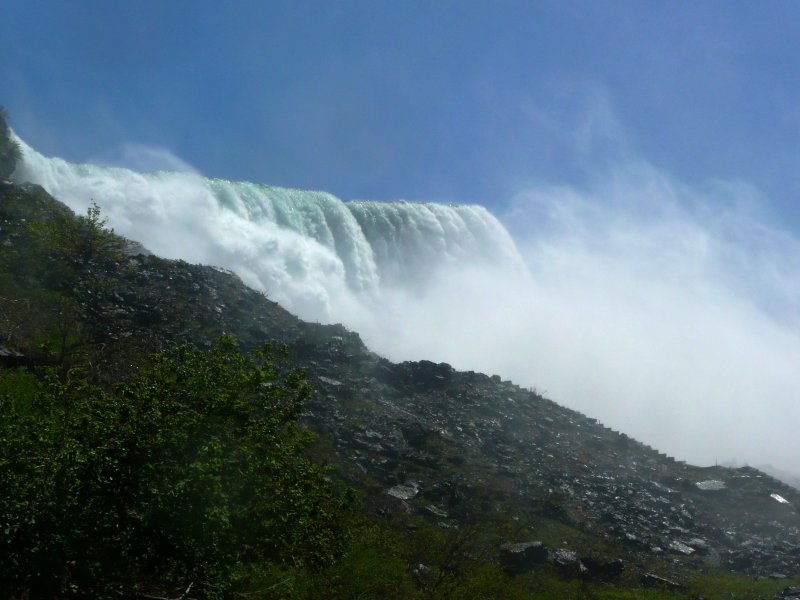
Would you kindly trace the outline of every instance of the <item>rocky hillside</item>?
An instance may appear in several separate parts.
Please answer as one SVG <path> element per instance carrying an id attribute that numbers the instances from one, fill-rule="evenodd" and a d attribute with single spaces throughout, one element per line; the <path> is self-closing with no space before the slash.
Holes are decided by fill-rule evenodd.
<path id="1" fill-rule="evenodd" d="M 271 342 L 291 348 L 285 368 L 303 367 L 315 392 L 302 417 L 303 425 L 319 433 L 312 454 L 336 465 L 339 476 L 365 492 L 365 511 L 384 522 L 412 533 L 424 519 L 446 530 L 501 516 L 509 522 L 505 543 L 486 559 L 504 565 L 510 573 L 546 573 L 566 579 L 611 581 L 679 590 L 697 577 L 731 571 L 745 575 L 749 581 L 792 580 L 800 576 L 800 493 L 754 468 L 702 468 L 681 463 L 629 437 L 509 381 L 426 361 L 395 364 L 366 349 L 358 334 L 338 325 L 306 324 L 223 269 L 162 259 L 127 241 L 103 236 L 97 215 L 64 230 L 77 237 L 94 235 L 108 251 L 62 257 L 60 247 L 38 248 L 33 224 L 73 223 L 75 217 L 40 187 L 0 182 L 0 258 L 6 270 L 0 282 L 0 359 L 7 367 L 57 364 L 66 375 L 74 368 L 86 369 L 97 384 L 121 379 L 136 371 L 142 354 L 187 342 L 206 349 L 218 334 L 230 333 L 244 350 Z"/>

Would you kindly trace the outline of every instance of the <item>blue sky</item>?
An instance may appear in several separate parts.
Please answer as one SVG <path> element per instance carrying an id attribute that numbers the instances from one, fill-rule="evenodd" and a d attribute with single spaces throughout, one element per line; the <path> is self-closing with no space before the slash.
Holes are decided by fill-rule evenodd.
<path id="1" fill-rule="evenodd" d="M 124 144 L 141 144 L 168 149 L 206 175 L 329 191 L 343 198 L 404 199 L 480 203 L 499 213 L 518 189 L 543 182 L 590 188 L 616 164 L 642 159 L 690 186 L 716 179 L 745 181 L 760 190 L 777 219 L 800 231 L 798 164 L 800 160 L 800 4 L 785 2 L 332 2 L 13 2 L 4 2 L 0 24 L 0 102 L 10 110 L 13 128 L 37 150 L 73 161 L 118 160 Z"/>

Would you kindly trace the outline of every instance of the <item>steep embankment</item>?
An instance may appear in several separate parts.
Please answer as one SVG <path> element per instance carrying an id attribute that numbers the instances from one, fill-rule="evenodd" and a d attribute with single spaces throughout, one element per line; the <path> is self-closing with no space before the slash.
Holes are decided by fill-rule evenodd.
<path id="1" fill-rule="evenodd" d="M 366 492 L 366 511 L 395 529 L 412 530 L 424 519 L 448 530 L 502 518 L 511 524 L 505 535 L 510 542 L 543 542 L 547 550 L 521 565 L 509 548 L 486 556 L 527 574 L 533 587 L 543 577 L 601 579 L 625 586 L 660 584 L 655 575 L 686 585 L 704 573 L 742 572 L 755 579 L 796 577 L 800 572 L 800 494 L 755 469 L 699 468 L 677 462 L 628 437 L 512 383 L 426 361 L 394 364 L 369 351 L 356 333 L 337 325 L 328 326 L 303 322 L 226 270 L 146 255 L 140 247 L 104 232 L 96 216 L 69 230 L 72 213 L 38 186 L 3 183 L 0 188 L 0 248 L 4 269 L 0 307 L 3 362 L 11 366 L 55 363 L 63 369 L 85 367 L 96 382 L 120 380 L 134 372 L 144 353 L 188 341 L 205 349 L 216 335 L 228 332 L 245 350 L 271 341 L 292 346 L 287 367 L 303 366 L 315 390 L 301 421 L 320 434 L 312 454 L 337 465 L 340 476 Z M 92 232 L 108 252 L 58 258 L 35 247 L 37 225 L 62 219 L 67 231 Z"/>

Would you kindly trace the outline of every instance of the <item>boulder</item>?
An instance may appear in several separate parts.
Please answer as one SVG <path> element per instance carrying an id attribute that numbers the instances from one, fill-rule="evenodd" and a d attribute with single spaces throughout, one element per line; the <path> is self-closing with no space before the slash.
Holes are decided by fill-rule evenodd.
<path id="1" fill-rule="evenodd" d="M 666 548 L 675 553 L 690 556 L 696 551 L 691 547 L 679 541 L 670 541 Z"/>
<path id="2" fill-rule="evenodd" d="M 695 487 L 700 490 L 706 492 L 719 492 L 726 489 L 725 483 L 721 481 L 717 480 L 708 480 L 695 483 Z"/>
<path id="3" fill-rule="evenodd" d="M 446 511 L 440 509 L 434 506 L 423 506 L 420 510 L 421 514 L 427 519 L 430 520 L 447 519 L 449 515 Z"/>
<path id="4" fill-rule="evenodd" d="M 500 563 L 508 572 L 513 574 L 523 572 L 529 570 L 533 565 L 546 563 L 548 559 L 548 551 L 546 545 L 538 541 L 514 544 L 508 543 L 502 545 L 500 549 Z"/>
<path id="5" fill-rule="evenodd" d="M 26 356 L 10 348 L 4 346 L 0 346 L 0 364 L 7 367 L 15 367 L 27 365 L 28 360 Z"/>
<path id="6" fill-rule="evenodd" d="M 685 590 L 686 586 L 676 582 L 663 578 L 651 573 L 646 573 L 640 577 L 640 582 L 644 587 L 659 588 L 664 588 L 673 591 Z"/>
<path id="7" fill-rule="evenodd" d="M 571 576 L 586 575 L 588 571 L 581 561 L 576 553 L 572 551 L 564 549 L 558 549 L 553 554 L 553 562 L 554 566 L 564 573 Z"/>
<path id="8" fill-rule="evenodd" d="M 596 558 L 590 557 L 582 557 L 580 560 L 587 571 L 587 576 L 600 579 L 614 579 L 619 578 L 625 569 L 625 565 L 623 561 L 619 559 L 615 559 L 609 562 L 604 562 Z"/>
<path id="9" fill-rule="evenodd" d="M 405 483 L 394 486 L 387 491 L 388 494 L 401 500 L 409 500 L 415 497 L 418 492 L 418 488 L 416 484 L 412 482 Z"/>

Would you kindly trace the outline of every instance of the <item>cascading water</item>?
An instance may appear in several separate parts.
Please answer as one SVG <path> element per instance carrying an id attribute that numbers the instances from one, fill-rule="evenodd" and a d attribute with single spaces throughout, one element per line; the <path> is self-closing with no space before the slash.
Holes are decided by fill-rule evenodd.
<path id="1" fill-rule="evenodd" d="M 430 203 L 342 201 L 328 193 L 280 188 L 259 184 L 205 178 L 195 174 L 164 172 L 140 173 L 122 168 L 69 163 L 61 159 L 44 157 L 20 140 L 24 156 L 13 177 L 19 181 L 37 183 L 78 213 L 95 201 L 118 232 L 138 241 L 158 255 L 221 266 L 237 273 L 248 285 L 260 289 L 303 318 L 325 322 L 338 321 L 354 326 L 362 323 L 364 308 L 373 311 L 386 304 L 388 291 L 419 296 L 437 288 L 445 271 L 459 266 L 488 268 L 521 275 L 526 269 L 511 238 L 500 223 L 482 206 L 454 206 Z"/>
<path id="2" fill-rule="evenodd" d="M 37 183 L 79 213 L 95 200 L 115 230 L 143 244 L 158 255 L 227 268 L 304 319 L 342 323 L 361 334 L 369 348 L 391 359 L 447 361 L 460 369 L 473 369 L 549 390 L 554 398 L 681 458 L 712 464 L 717 457 L 739 456 L 800 472 L 800 444 L 793 428 L 800 418 L 798 364 L 800 360 L 800 259 L 800 242 L 794 234 L 758 221 L 748 209 L 751 196 L 733 183 L 702 190 L 680 185 L 649 167 L 612 173 L 606 186 L 589 193 L 568 187 L 533 187 L 511 201 L 504 219 L 517 231 L 516 245 L 502 224 L 483 207 L 399 202 L 342 201 L 329 194 L 204 178 L 195 174 L 167 172 L 138 173 L 127 169 L 70 163 L 41 155 L 22 143 L 24 157 L 15 174 L 16 180 Z"/>

